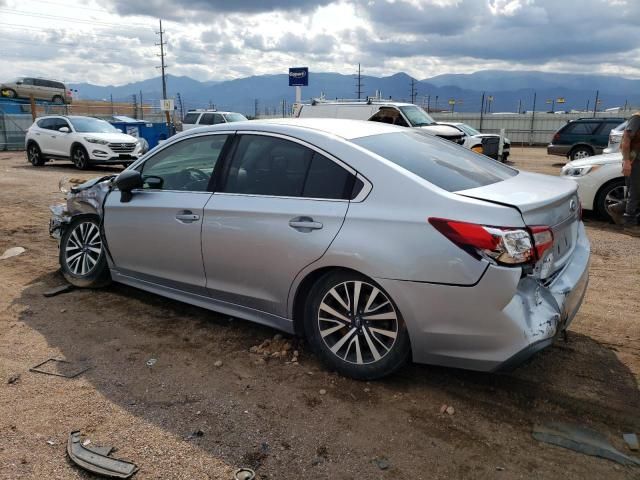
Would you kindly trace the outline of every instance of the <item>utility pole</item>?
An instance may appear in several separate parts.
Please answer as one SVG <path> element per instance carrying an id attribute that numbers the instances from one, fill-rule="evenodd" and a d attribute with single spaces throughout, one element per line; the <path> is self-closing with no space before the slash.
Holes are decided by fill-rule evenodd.
<path id="1" fill-rule="evenodd" d="M 362 95 L 362 87 L 364 86 L 362 82 L 361 75 L 361 65 L 359 62 L 358 67 L 357 77 L 356 84 L 356 89 L 357 99 L 360 100 Z"/>
<path id="2" fill-rule="evenodd" d="M 597 90 L 596 95 L 593 112 L 593 116 L 595 119 L 598 106 L 599 94 L 599 90 Z"/>
<path id="3" fill-rule="evenodd" d="M 412 76 L 411 81 L 411 103 L 415 103 L 415 101 L 417 94 L 416 83 L 414 78 Z"/>
<path id="4" fill-rule="evenodd" d="M 257 119 L 259 114 L 259 102 L 257 98 L 255 99 L 254 100 L 254 119 Z"/>
<path id="5" fill-rule="evenodd" d="M 586 105 L 585 111 L 587 112 L 589 111 L 590 99 L 588 99 Z"/>
<path id="6" fill-rule="evenodd" d="M 535 114 L 537 95 L 537 92 L 534 92 L 533 104 L 531 121 L 530 136 L 529 145 L 533 145 L 533 134 L 534 130 Z"/>
<path id="7" fill-rule="evenodd" d="M 137 110 L 138 112 L 137 103 L 137 96 L 136 94 L 132 94 L 132 105 L 133 117 L 137 119 Z"/>
<path id="8" fill-rule="evenodd" d="M 160 31 L 155 33 L 160 36 L 160 43 L 155 45 L 160 47 L 161 66 L 155 68 L 161 68 L 162 86 L 163 100 L 167 100 L 167 93 L 166 82 L 165 69 L 168 67 L 165 63 L 165 57 L 166 55 L 164 49 L 166 43 L 164 40 L 164 32 L 162 28 L 162 21 L 160 18 L 159 23 Z M 170 130 L 170 114 L 168 110 L 165 110 L 166 125 Z M 170 132 L 171 135 L 173 132 Z"/>
<path id="9" fill-rule="evenodd" d="M 142 90 L 139 91 L 140 107 L 141 115 L 141 119 L 144 119 L 144 110 L 143 99 Z"/>
<path id="10" fill-rule="evenodd" d="M 438 100 L 439 96 L 437 94 L 435 97 L 435 108 L 434 106 L 436 113 L 438 110 Z"/>
<path id="11" fill-rule="evenodd" d="M 431 96 L 429 95 L 431 94 L 427 95 L 427 111 L 429 114 L 430 110 L 430 98 Z"/>
<path id="12" fill-rule="evenodd" d="M 110 98 L 111 112 L 112 117 L 114 114 L 113 95 L 111 93 L 110 95 Z"/>
<path id="13" fill-rule="evenodd" d="M 522 110 L 522 101 L 523 100 L 519 99 L 518 108 L 518 114 L 521 114 Z"/>

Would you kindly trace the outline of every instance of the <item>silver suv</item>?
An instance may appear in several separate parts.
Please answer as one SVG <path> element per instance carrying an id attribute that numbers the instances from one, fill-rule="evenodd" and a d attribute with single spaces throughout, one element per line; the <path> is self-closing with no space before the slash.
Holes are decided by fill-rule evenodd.
<path id="1" fill-rule="evenodd" d="M 70 104 L 72 101 L 72 93 L 62 82 L 37 78 L 27 77 L 23 77 L 10 82 L 0 84 L 0 95 L 11 98 L 29 98 L 32 96 L 38 100 L 44 100 L 59 104 Z"/>

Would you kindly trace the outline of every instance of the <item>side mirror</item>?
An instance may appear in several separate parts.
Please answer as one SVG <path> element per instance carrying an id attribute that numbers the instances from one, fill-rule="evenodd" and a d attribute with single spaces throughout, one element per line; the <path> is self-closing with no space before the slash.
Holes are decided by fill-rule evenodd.
<path id="1" fill-rule="evenodd" d="M 22 85 L 23 83 L 24 82 L 20 80 L 15 83 L 18 85 Z"/>
<path id="2" fill-rule="evenodd" d="M 142 188 L 143 184 L 142 174 L 136 170 L 124 170 L 115 180 L 115 185 L 121 192 L 121 202 L 125 203 L 130 201 L 132 197 L 131 190 L 138 188 Z"/>
<path id="3" fill-rule="evenodd" d="M 61 127 L 57 130 L 60 132 L 65 133 L 70 133 L 70 131 L 69 127 L 65 127 L 67 126 L 63 127 Z"/>

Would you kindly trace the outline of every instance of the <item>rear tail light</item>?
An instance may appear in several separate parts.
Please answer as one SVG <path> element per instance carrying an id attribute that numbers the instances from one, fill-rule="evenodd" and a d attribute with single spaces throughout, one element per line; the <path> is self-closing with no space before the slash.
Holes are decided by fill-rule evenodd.
<path id="1" fill-rule="evenodd" d="M 557 133 L 553 136 L 552 143 L 558 141 L 560 139 L 560 135 L 561 134 Z"/>
<path id="2" fill-rule="evenodd" d="M 495 227 L 438 218 L 430 218 L 429 223 L 452 242 L 476 258 L 488 258 L 499 264 L 506 265 L 518 265 L 532 263 L 541 258 L 547 250 L 553 246 L 553 235 L 549 227 L 536 226 L 529 229 L 525 228 Z"/>

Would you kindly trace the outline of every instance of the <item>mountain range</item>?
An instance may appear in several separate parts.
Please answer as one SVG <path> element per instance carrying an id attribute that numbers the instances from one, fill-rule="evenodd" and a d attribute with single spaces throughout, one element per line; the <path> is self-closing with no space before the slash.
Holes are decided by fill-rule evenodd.
<path id="1" fill-rule="evenodd" d="M 640 105 L 640 81 L 616 76 L 567 74 L 527 71 L 485 70 L 469 74 L 446 74 L 420 80 L 414 79 L 404 72 L 384 77 L 362 76 L 362 97 L 379 94 L 382 98 L 410 101 L 412 80 L 414 81 L 415 103 L 427 106 L 433 110 L 453 108 L 457 111 L 477 112 L 481 109 L 483 93 L 487 103 L 491 97 L 490 112 L 528 111 L 533 109 L 534 94 L 536 98 L 536 111 L 563 110 L 593 108 L 597 91 L 600 110 L 627 105 Z M 280 113 L 284 101 L 288 107 L 295 100 L 294 88 L 288 86 L 288 74 L 253 76 L 225 81 L 200 81 L 184 76 L 167 75 L 167 92 L 169 97 L 175 97 L 179 92 L 184 109 L 214 107 L 220 110 L 238 111 L 248 115 Z M 157 77 L 120 86 L 99 86 L 86 83 L 70 84 L 77 92 L 78 98 L 129 101 L 133 95 L 142 95 L 143 102 L 158 104 L 162 94 L 161 78 Z M 303 101 L 322 96 L 328 99 L 356 97 L 356 79 L 354 75 L 309 72 L 309 87 L 303 87 Z M 566 100 L 556 104 L 557 98 Z M 455 100 L 455 105 L 450 105 L 450 100 Z"/>

